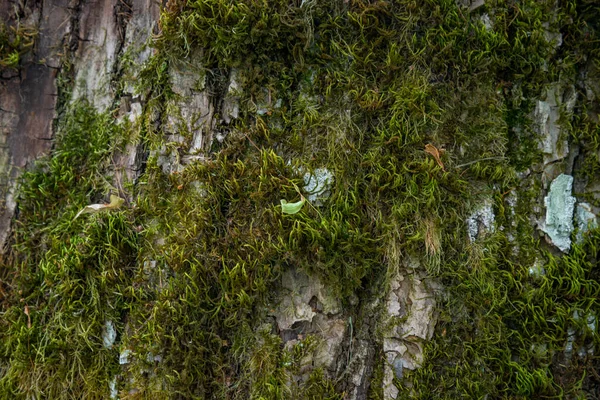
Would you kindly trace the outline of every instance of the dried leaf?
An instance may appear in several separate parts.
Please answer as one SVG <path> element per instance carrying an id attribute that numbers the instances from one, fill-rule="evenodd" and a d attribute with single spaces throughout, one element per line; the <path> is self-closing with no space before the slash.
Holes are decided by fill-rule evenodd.
<path id="1" fill-rule="evenodd" d="M 121 198 L 115 195 L 110 195 L 110 203 L 106 204 L 95 204 L 89 205 L 85 207 L 76 215 L 74 219 L 76 219 L 82 214 L 95 213 L 99 212 L 113 209 L 117 209 L 124 203 L 124 199 Z"/>
<path id="2" fill-rule="evenodd" d="M 426 250 L 428 255 L 436 255 L 440 252 L 441 248 L 441 241 L 439 233 L 436 227 L 435 223 L 432 219 L 428 219 L 424 221 L 425 235 L 425 244 Z"/>
<path id="3" fill-rule="evenodd" d="M 302 199 L 298 202 L 292 203 L 288 203 L 286 200 L 282 199 L 280 200 L 283 214 L 295 214 L 299 212 L 306 201 L 304 197 L 302 197 Z"/>
<path id="4" fill-rule="evenodd" d="M 432 155 L 440 168 L 445 171 L 445 169 L 444 165 L 441 160 L 440 155 L 441 152 L 436 147 L 431 144 L 426 144 L 425 147 L 425 152 L 426 152 Z"/>
<path id="5" fill-rule="evenodd" d="M 30 313 L 28 305 L 25 305 L 24 310 L 24 312 L 27 317 L 27 324 L 29 330 L 31 327 L 31 322 Z"/>

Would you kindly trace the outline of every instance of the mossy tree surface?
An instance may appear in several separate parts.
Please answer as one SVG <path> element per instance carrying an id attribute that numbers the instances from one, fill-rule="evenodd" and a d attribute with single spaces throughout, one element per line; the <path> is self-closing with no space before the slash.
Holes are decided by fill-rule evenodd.
<path id="1" fill-rule="evenodd" d="M 33 29 L 17 24 L 17 27 L 7 25 L 3 22 L 0 22 L 0 73 L 9 70 L 17 71 L 22 54 L 28 50 L 33 46 L 34 40 L 37 34 Z"/>
<path id="2" fill-rule="evenodd" d="M 592 2 L 491 1 L 471 12 L 452 1 L 263 1 L 192 0 L 170 2 L 162 14 L 156 52 L 139 79 L 139 91 L 150 95 L 138 123 L 118 124 L 111 114 L 97 114 L 86 102 L 66 103 L 52 155 L 23 176 L 13 243 L 0 275 L 0 394 L 2 398 L 107 398 L 113 376 L 124 398 L 186 398 L 343 399 L 339 378 L 318 369 L 298 388 L 292 378 L 312 339 L 289 351 L 279 337 L 264 326 L 281 271 L 294 267 L 317 276 L 351 309 L 352 298 L 373 297 L 385 284 L 391 254 L 420 255 L 428 273 L 443 283 L 436 334 L 426 349 L 424 366 L 397 382 L 401 398 L 582 398 L 598 396 L 600 361 L 596 353 L 577 349 L 599 348 L 600 334 L 586 322 L 599 315 L 600 276 L 597 261 L 600 231 L 592 231 L 566 255 L 559 255 L 542 240 L 530 220 L 542 198 L 539 141 L 528 120 L 547 83 L 566 82 L 583 91 L 576 75 L 581 71 L 597 71 L 600 8 Z M 233 73 L 239 83 L 239 117 L 218 126 L 225 140 L 213 140 L 202 160 L 192 162 L 176 173 L 165 173 L 159 162 L 171 102 L 177 97 L 170 87 L 169 70 L 192 54 L 200 58 L 207 89 L 222 97 Z M 599 179 L 597 101 L 582 93 L 565 133 L 585 157 L 583 166 L 572 173 L 592 181 Z M 326 167 L 336 175 L 330 197 L 320 206 L 306 204 L 298 214 L 284 215 L 279 200 L 300 201 L 303 183 L 301 171 Z M 136 184 L 112 186 L 112 155 L 140 136 L 151 155 Z M 466 218 L 482 198 L 493 198 L 497 229 L 472 243 L 467 238 Z M 84 205 L 106 201 L 110 192 L 135 200 L 116 211 L 74 218 Z M 116 346 L 103 347 L 103 328 L 110 319 L 119 333 Z M 128 369 L 119 365 L 119 352 L 132 350 Z M 545 274 L 532 277 L 529 271 L 536 262 L 544 264 Z M 370 398 L 383 398 L 375 373 Z M 562 32 L 565 41 L 558 48 L 547 32 Z M 572 335 L 573 356 L 564 353 Z M 512 193 L 518 199 L 512 208 L 506 198 Z M 425 149 L 437 149 L 439 160 Z"/>

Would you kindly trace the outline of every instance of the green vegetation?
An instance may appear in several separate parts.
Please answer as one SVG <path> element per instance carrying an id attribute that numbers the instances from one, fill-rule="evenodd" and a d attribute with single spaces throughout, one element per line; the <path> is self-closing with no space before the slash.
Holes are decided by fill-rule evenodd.
<path id="1" fill-rule="evenodd" d="M 36 32 L 31 29 L 18 25 L 15 27 L 8 26 L 3 23 L 0 23 L 0 71 L 10 68 L 14 69 L 18 68 L 21 57 L 23 53 L 33 46 Z"/>
<path id="2" fill-rule="evenodd" d="M 128 210 L 73 219 L 80 209 L 96 200 L 108 199 L 105 175 L 109 170 L 111 153 L 125 138 L 124 132 L 113 124 L 110 115 L 96 115 L 90 106 L 78 104 L 64 117 L 52 157 L 39 162 L 35 170 L 24 174 L 19 205 L 20 216 L 16 224 L 12 259 L 5 260 L 3 268 L 8 283 L 3 294 L 8 296 L 2 300 L 1 347 L 2 372 L 0 387 L 2 398 L 25 398 L 43 396 L 49 398 L 102 398 L 112 374 L 118 371 L 118 350 L 102 348 L 101 331 L 106 320 L 121 321 L 120 317 L 128 308 L 132 300 L 130 295 L 139 239 L 134 229 L 132 212 Z"/>
<path id="3" fill-rule="evenodd" d="M 579 349 L 600 348 L 600 334 L 587 323 L 599 314 L 600 279 L 597 260 L 600 232 L 595 230 L 566 256 L 557 255 L 542 240 L 532 224 L 533 204 L 541 202 L 540 151 L 528 117 L 546 84 L 558 81 L 576 83 L 578 71 L 597 71 L 600 8 L 592 2 L 492 1 L 471 12 L 452 1 L 377 1 L 192 0 L 170 2 L 161 17 L 155 52 L 139 79 L 139 91 L 149 97 L 139 124 L 118 125 L 109 113 L 99 115 L 86 103 L 66 104 L 53 154 L 23 176 L 12 250 L 0 274 L 0 398 L 107 398 L 113 377 L 124 398 L 344 399 L 339 380 L 318 368 L 300 385 L 293 379 L 316 339 L 310 336 L 288 349 L 267 319 L 274 289 L 284 269 L 296 268 L 318 276 L 351 309 L 351 299 L 376 295 L 384 283 L 391 256 L 418 255 L 427 269 L 446 289 L 439 300 L 440 318 L 433 340 L 427 345 L 424 366 L 397 383 L 403 398 L 584 398 L 599 386 L 600 356 Z M 190 145 L 169 142 L 163 131 L 179 99 L 170 86 L 169 74 L 183 59 L 195 63 L 217 105 L 226 92 L 231 73 L 238 74 L 240 116 L 214 128 L 227 134 L 222 143 L 214 140 L 203 161 L 191 161 L 175 173 L 161 168 L 160 156 L 167 149 L 186 154 Z M 599 179 L 597 104 L 581 93 L 568 129 L 569 140 L 580 146 L 587 179 Z M 325 167 L 336 175 L 330 197 L 320 206 L 308 202 L 296 213 L 282 213 L 281 199 L 297 202 L 303 182 L 301 171 Z M 150 156 L 138 181 L 113 188 L 112 155 L 139 134 Z M 467 238 L 466 218 L 482 198 L 493 198 L 497 229 L 471 244 Z M 117 210 L 73 218 L 86 204 L 107 202 L 111 193 L 130 200 Z M 106 321 L 113 321 L 118 334 L 115 346 L 106 349 L 102 336 Z M 563 32 L 564 43 L 556 49 L 547 29 Z M 381 382 L 383 358 L 379 355 L 372 382 Z M 131 350 L 128 365 L 118 365 L 120 351 Z M 381 398 L 380 386 L 372 385 L 371 398 Z M 544 274 L 529 273 L 537 265 L 543 266 Z M 189 143 L 192 134 L 183 129 L 179 132 Z M 564 353 L 571 336 L 572 356 Z"/>

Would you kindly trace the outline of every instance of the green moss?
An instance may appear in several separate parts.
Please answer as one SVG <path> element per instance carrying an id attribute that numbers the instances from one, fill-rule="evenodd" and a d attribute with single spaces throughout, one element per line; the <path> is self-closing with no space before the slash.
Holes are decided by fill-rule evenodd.
<path id="1" fill-rule="evenodd" d="M 503 251 L 501 236 L 485 246 L 490 253 L 475 270 L 472 264 L 470 270 L 463 270 L 459 263 L 450 277 L 461 281 L 460 285 L 452 287 L 438 328 L 442 333 L 429 347 L 426 353 L 430 360 L 425 368 L 415 373 L 414 378 L 422 396 L 430 396 L 434 393 L 443 393 L 448 399 L 463 395 L 476 398 L 487 394 L 495 397 L 514 396 L 559 396 L 565 392 L 584 393 L 576 389 L 583 374 L 592 374 L 587 368 L 595 368 L 594 356 L 564 355 L 569 327 L 581 329 L 582 323 L 574 314 L 576 309 L 581 316 L 598 310 L 596 294 L 600 289 L 593 266 L 598 237 L 593 235 L 583 245 L 575 247 L 570 255 L 560 259 L 546 253 L 543 275 L 532 275 L 527 265 L 515 264 L 509 251 Z M 597 342 L 597 333 L 583 328 L 584 334 L 578 334 L 574 345 L 575 349 Z M 585 383 L 588 391 L 594 384 L 594 377 Z M 456 300 L 461 295 L 464 301 Z"/>
<path id="2" fill-rule="evenodd" d="M 426 348 L 424 365 L 398 384 L 403 398 L 515 398 L 578 395 L 593 387 L 597 356 L 566 359 L 563 352 L 570 327 L 583 328 L 580 316 L 598 312 L 597 231 L 563 258 L 553 255 L 540 241 L 530 219 L 541 190 L 537 170 L 524 179 L 517 173 L 533 169 L 541 158 L 528 116 L 543 86 L 585 66 L 579 58 L 597 51 L 585 35 L 597 36 L 595 23 L 582 14 L 594 6 L 564 3 L 553 12 L 554 2 L 491 2 L 471 13 L 450 1 L 417 3 L 412 1 L 322 1 L 316 2 L 199 0 L 173 3 L 163 13 L 155 54 L 139 77 L 138 90 L 149 94 L 140 133 L 151 155 L 136 186 L 121 196 L 135 199 L 120 211 L 72 220 L 84 205 L 108 200 L 112 154 L 129 140 L 133 127 L 117 126 L 109 115 L 97 115 L 88 105 L 63 103 L 67 110 L 52 156 L 24 175 L 12 258 L 5 261 L 11 272 L 8 297 L 2 302 L 3 321 L 0 325 L 0 394 L 5 397 L 106 398 L 110 380 L 119 375 L 119 390 L 145 398 L 342 398 L 336 378 L 317 368 L 299 384 L 295 381 L 312 344 L 309 338 L 289 349 L 266 319 L 281 272 L 292 267 L 318 276 L 345 305 L 376 290 L 402 254 L 418 255 L 429 273 L 445 285 L 436 335 Z M 187 163 L 176 173 L 166 173 L 158 163 L 163 149 L 186 152 L 186 145 L 167 144 L 160 125 L 172 118 L 179 99 L 170 87 L 170 73 L 192 57 L 205 88 L 219 100 L 233 69 L 239 76 L 240 117 L 218 128 L 228 135 L 205 152 L 206 160 Z M 306 204 L 298 214 L 283 215 L 279 200 L 297 201 L 303 189 L 303 172 L 325 167 L 336 176 L 329 197 L 320 204 Z M 473 243 L 468 242 L 465 220 L 481 198 L 493 198 L 497 229 Z M 594 108 L 581 99 L 569 132 L 593 167 L 597 125 L 581 111 Z M 115 349 L 102 348 L 102 326 L 110 318 L 120 335 Z M 371 397 L 382 397 L 383 355 L 377 354 Z M 545 39 L 547 26 L 565 31 L 565 44 L 557 50 Z M 599 343 L 597 331 L 576 335 L 574 349 Z M 132 350 L 131 363 L 118 366 L 118 346 Z M 538 259 L 547 273 L 534 279 L 528 271 Z M 487 29 L 482 19 L 487 13 L 493 27 Z M 160 361 L 148 360 L 148 353 L 160 356 Z M 182 129 L 179 133 L 189 140 L 192 133 Z M 583 40 L 575 44 L 567 31 Z M 430 146 L 440 153 L 436 161 Z"/>
<path id="3" fill-rule="evenodd" d="M 298 397 L 299 399 L 314 400 L 320 399 L 329 400 L 339 400 L 344 398 L 342 394 L 336 392 L 333 382 L 324 376 L 323 370 L 316 369 L 311 372 L 310 377 L 300 392 Z"/>
<path id="4" fill-rule="evenodd" d="M 0 71 L 7 69 L 18 69 L 22 55 L 32 47 L 37 34 L 34 30 L 18 23 L 15 27 L 9 26 L 2 22 L 0 25 Z"/>
<path id="5" fill-rule="evenodd" d="M 104 176 L 110 165 L 112 151 L 125 139 L 122 130 L 113 124 L 109 115 L 98 115 L 86 104 L 76 104 L 65 118 L 52 156 L 40 161 L 35 169 L 23 175 L 19 201 L 19 214 L 12 246 L 13 251 L 9 284 L 12 289 L 2 307 L 3 316 L 0 332 L 2 338 L 0 391 L 3 398 L 27 398 L 41 394 L 54 398 L 104 398 L 108 390 L 108 382 L 118 370 L 116 349 L 103 348 L 102 331 L 105 321 L 112 320 L 122 333 L 122 315 L 127 307 L 127 290 L 130 286 L 138 242 L 131 212 L 127 210 L 101 215 L 92 215 L 74 220 L 76 213 L 87 204 L 107 198 L 107 182 Z"/>

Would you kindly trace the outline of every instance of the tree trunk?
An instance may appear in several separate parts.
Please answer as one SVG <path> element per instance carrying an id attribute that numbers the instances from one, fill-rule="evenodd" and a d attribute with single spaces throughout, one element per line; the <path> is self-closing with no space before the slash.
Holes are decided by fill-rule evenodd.
<path id="1" fill-rule="evenodd" d="M 600 358 L 597 354 L 600 277 L 597 260 L 600 237 L 597 220 L 600 203 L 600 65 L 600 7 L 593 2 L 507 1 L 410 1 L 171 0 L 161 5 L 150 0 L 11 0 L 0 5 L 0 110 L 2 191 L 0 297 L 0 393 L 2 398 L 201 398 L 328 399 L 600 397 Z"/>

